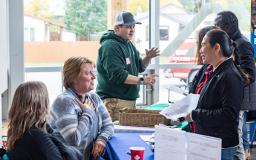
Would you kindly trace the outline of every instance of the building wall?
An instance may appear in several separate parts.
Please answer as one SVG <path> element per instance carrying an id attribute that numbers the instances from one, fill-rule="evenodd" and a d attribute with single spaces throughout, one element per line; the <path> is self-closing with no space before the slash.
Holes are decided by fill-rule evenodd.
<path id="1" fill-rule="evenodd" d="M 61 40 L 69 42 L 68 41 L 70 42 L 71 41 L 76 41 L 76 34 L 70 31 L 64 30 L 63 31 L 63 39 Z"/>
<path id="2" fill-rule="evenodd" d="M 0 36 L 1 34 L 0 39 L 0 96 L 7 88 L 7 66 L 8 58 L 7 60 L 8 50 L 8 43 L 7 45 L 8 37 L 7 39 L 8 34 L 7 27 L 7 23 L 6 0 L 1 0 L 0 3 Z M 1 104 L 0 102 L 0 106 L 1 108 Z"/>
<path id="3" fill-rule="evenodd" d="M 44 26 L 44 21 L 35 19 L 30 17 L 24 16 L 24 29 L 27 28 L 28 28 L 28 41 L 30 41 L 30 28 L 34 28 L 35 30 L 35 41 L 38 42 L 43 42 L 44 40 L 45 29 Z M 24 31 L 24 37 L 26 36 Z M 47 39 L 46 41 L 48 41 Z"/>
<path id="4" fill-rule="evenodd" d="M 144 54 L 145 53 L 145 49 L 148 49 L 149 47 L 149 42 L 150 41 L 146 40 L 147 28 L 149 21 L 148 17 L 141 20 L 139 21 L 142 22 L 142 25 L 136 25 L 135 37 L 135 45 L 137 49 L 138 49 L 140 53 Z M 179 23 L 178 23 L 174 21 L 169 19 L 162 16 L 160 16 L 160 28 L 161 30 L 161 26 L 168 26 L 169 28 L 169 39 L 170 40 L 166 41 L 161 40 L 159 46 L 161 47 L 158 49 L 162 50 L 168 46 L 168 45 L 178 34 Z M 136 43 L 138 40 L 139 38 L 142 42 L 140 44 Z"/>
<path id="5" fill-rule="evenodd" d="M 7 0 L 1 0 L 0 3 L 0 44 L 0 137 L 2 137 L 2 113 L 6 111 L 7 105 L 3 106 L 2 99 L 2 93 L 6 90 L 8 89 L 7 72 L 8 53 L 8 23 L 7 16 L 8 18 L 7 11 L 8 13 L 7 6 Z M 6 115 L 5 117 L 7 117 Z"/>

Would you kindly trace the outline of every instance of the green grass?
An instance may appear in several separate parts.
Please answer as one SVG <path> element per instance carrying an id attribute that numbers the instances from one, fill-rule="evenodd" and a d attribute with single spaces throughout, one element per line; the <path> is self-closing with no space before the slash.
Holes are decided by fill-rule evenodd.
<path id="1" fill-rule="evenodd" d="M 63 66 L 64 64 L 64 62 L 60 62 L 48 63 L 35 63 L 25 62 L 25 66 Z"/>

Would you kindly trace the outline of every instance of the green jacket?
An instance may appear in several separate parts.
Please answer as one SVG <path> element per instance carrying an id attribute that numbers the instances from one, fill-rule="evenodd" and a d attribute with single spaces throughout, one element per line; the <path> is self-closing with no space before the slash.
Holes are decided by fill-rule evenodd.
<path id="1" fill-rule="evenodd" d="M 97 85 L 96 92 L 102 100 L 108 98 L 115 98 L 132 101 L 136 100 L 139 96 L 140 84 L 124 84 L 125 81 L 129 74 L 134 76 L 138 76 L 138 73 L 145 72 L 145 67 L 142 67 L 142 63 L 139 51 L 135 47 L 130 40 L 126 41 L 122 38 L 116 35 L 113 30 L 110 30 L 102 36 L 100 40 L 101 48 L 100 46 L 97 61 L 97 79 L 98 83 Z"/>

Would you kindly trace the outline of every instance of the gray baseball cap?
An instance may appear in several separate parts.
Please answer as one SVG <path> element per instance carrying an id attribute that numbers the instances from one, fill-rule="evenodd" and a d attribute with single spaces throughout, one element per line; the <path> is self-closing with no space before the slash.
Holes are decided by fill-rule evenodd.
<path id="1" fill-rule="evenodd" d="M 127 12 L 123 12 L 119 14 L 118 14 L 116 18 L 114 23 L 116 27 L 116 25 L 122 25 L 120 24 L 125 25 L 130 25 L 139 24 L 143 24 L 140 22 L 136 22 L 133 15 L 131 14 L 133 13 Z"/>

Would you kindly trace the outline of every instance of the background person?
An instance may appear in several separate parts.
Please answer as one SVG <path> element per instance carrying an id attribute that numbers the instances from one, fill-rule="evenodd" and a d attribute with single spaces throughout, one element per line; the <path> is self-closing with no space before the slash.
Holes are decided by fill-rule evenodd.
<path id="1" fill-rule="evenodd" d="M 153 48 L 149 50 L 146 49 L 146 56 L 142 59 L 139 52 L 132 43 L 131 41 L 135 32 L 135 24 L 141 24 L 140 22 L 136 22 L 133 15 L 129 12 L 123 12 L 116 16 L 115 23 L 115 31 L 110 30 L 101 37 L 100 42 L 101 46 L 99 50 L 97 61 L 97 72 L 98 70 L 97 79 L 98 83 L 97 85 L 96 92 L 104 102 L 113 121 L 119 120 L 119 110 L 125 107 L 132 109 L 135 108 L 136 100 L 139 96 L 140 85 L 145 85 L 149 84 L 153 86 L 156 80 L 154 77 L 159 75 L 150 75 L 144 78 L 139 78 L 138 74 L 145 71 L 146 68 L 149 64 L 152 58 L 159 56 L 159 52 L 157 48 Z"/>
<path id="2" fill-rule="evenodd" d="M 209 27 L 205 27 L 200 30 L 198 36 L 196 43 L 197 43 L 197 48 L 196 59 L 197 65 L 203 65 L 205 66 L 201 66 L 204 68 L 208 66 L 208 64 L 204 64 L 202 59 L 200 51 L 201 49 L 201 44 L 204 37 L 207 32 L 213 29 L 218 29 L 218 27 L 212 26 L 207 26 Z M 202 75 L 207 77 L 208 79 L 208 74 L 204 74 L 207 72 L 201 72 L 204 70 L 199 70 L 201 71 L 197 73 L 193 80 L 189 85 L 189 93 L 198 94 L 202 93 L 201 92 L 201 87 L 197 87 L 194 85 L 198 85 L 198 80 Z M 190 132 L 195 133 L 195 122 L 190 122 Z M 194 87 L 197 90 L 193 90 Z"/>
<path id="3" fill-rule="evenodd" d="M 7 154 L 10 159 L 15 160 L 75 160 L 74 153 L 71 149 L 65 146 L 56 138 L 47 133 L 46 130 L 47 121 L 46 121 L 45 117 L 48 112 L 49 108 L 49 103 L 48 92 L 46 86 L 41 82 L 32 81 L 30 82 L 26 82 L 19 85 L 14 94 L 12 103 L 8 114 L 8 118 L 9 126 L 7 136 L 8 137 L 7 146 Z"/>
<path id="4" fill-rule="evenodd" d="M 243 96 L 243 87 L 249 83 L 246 75 L 241 71 L 238 50 L 235 42 L 233 42 L 225 32 L 219 29 L 214 29 L 208 32 L 207 32 L 201 44 L 202 46 L 200 52 L 204 64 L 209 64 L 209 65 L 202 67 L 199 72 L 207 72 L 205 77 L 203 73 L 194 86 L 193 90 L 201 90 L 201 92 L 197 108 L 187 115 L 186 115 L 185 119 L 189 122 L 195 121 L 196 123 L 195 133 L 220 138 L 222 139 L 222 145 L 221 160 L 232 160 L 237 149 L 237 145 L 239 144 L 238 132 L 237 131 L 239 111 L 240 110 Z M 231 56 L 232 54 L 234 57 L 234 62 Z"/>
<path id="5" fill-rule="evenodd" d="M 80 56 L 73 56 L 66 60 L 64 64 L 63 71 L 63 84 L 66 90 L 57 97 L 52 105 L 50 112 L 51 117 L 50 123 L 53 130 L 53 134 L 60 140 L 71 148 L 76 152 L 77 159 L 91 160 L 92 159 L 99 159 L 102 154 L 104 155 L 106 148 L 106 144 L 113 135 L 114 129 L 111 119 L 107 110 L 99 96 L 91 91 L 94 89 L 94 82 L 95 76 L 93 73 L 94 62 L 87 58 Z"/>
<path id="6" fill-rule="evenodd" d="M 246 118 L 248 109 L 249 110 L 256 110 L 256 92 L 255 73 L 256 75 L 255 69 L 254 50 L 252 45 L 248 39 L 243 35 L 241 33 L 238 27 L 238 20 L 236 16 L 233 12 L 229 11 L 224 11 L 219 13 L 218 13 L 214 21 L 215 25 L 224 31 L 229 35 L 232 40 L 236 42 L 239 50 L 239 54 L 241 58 L 241 68 L 246 74 L 249 79 L 249 86 L 245 87 L 244 90 L 244 97 L 242 103 L 241 110 L 239 114 L 239 124 L 238 129 L 240 140 L 240 141 L 237 152 L 234 158 L 236 160 L 242 160 L 249 157 L 250 155 L 248 151 L 249 147 L 249 144 L 247 139 Z M 242 137 L 244 140 L 244 148 L 243 146 L 243 142 Z"/>

